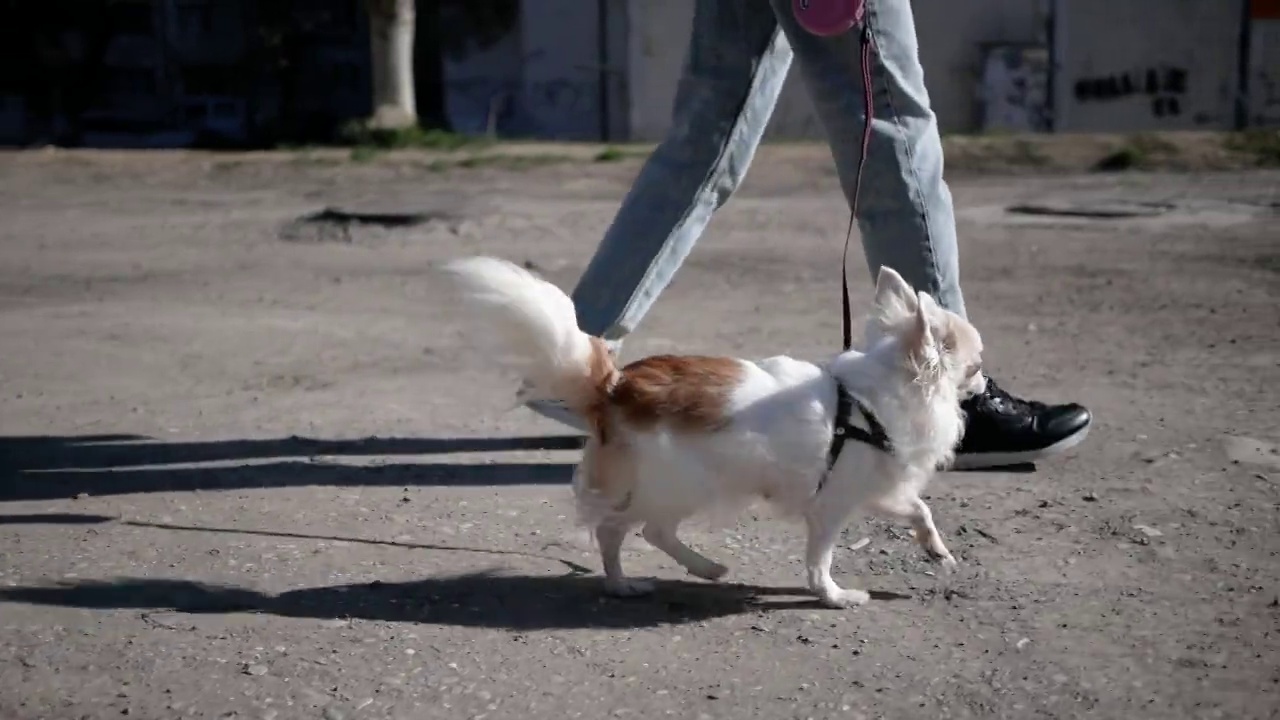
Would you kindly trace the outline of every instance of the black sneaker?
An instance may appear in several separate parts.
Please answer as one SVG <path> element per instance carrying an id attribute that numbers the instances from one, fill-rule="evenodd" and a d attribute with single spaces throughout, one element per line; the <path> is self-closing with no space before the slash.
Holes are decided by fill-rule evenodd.
<path id="1" fill-rule="evenodd" d="M 1002 389 L 988 375 L 986 391 L 963 402 L 962 407 L 967 419 L 966 430 L 951 469 L 976 469 L 1000 467 L 1029 463 L 1048 455 L 1059 453 L 1076 446 L 1085 439 L 1092 420 L 1089 410 L 1077 404 L 1048 405 L 1044 403 L 1017 398 Z"/>

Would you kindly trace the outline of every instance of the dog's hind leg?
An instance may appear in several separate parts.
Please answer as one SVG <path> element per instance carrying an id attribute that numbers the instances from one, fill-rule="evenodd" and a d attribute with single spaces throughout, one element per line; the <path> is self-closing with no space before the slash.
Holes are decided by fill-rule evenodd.
<path id="1" fill-rule="evenodd" d="M 607 593 L 620 597 L 629 597 L 647 594 L 653 590 L 652 582 L 625 577 L 621 563 L 621 547 L 630 528 L 628 524 L 615 520 L 606 520 L 597 526 L 595 532 L 601 555 L 605 579 L 605 588 Z"/>
<path id="2" fill-rule="evenodd" d="M 718 580 L 728 572 L 728 568 L 702 555 L 685 544 L 677 536 L 678 522 L 660 522 L 650 521 L 643 528 L 642 535 L 651 544 L 671 557 L 693 575 L 712 582 Z"/>
<path id="3" fill-rule="evenodd" d="M 956 566 L 957 562 L 945 545 L 932 517 L 930 509 L 920 497 L 913 495 L 898 495 L 880 499 L 875 502 L 876 509 L 883 513 L 909 521 L 914 529 L 916 540 L 929 556 L 941 562 L 944 568 L 950 570 Z"/>

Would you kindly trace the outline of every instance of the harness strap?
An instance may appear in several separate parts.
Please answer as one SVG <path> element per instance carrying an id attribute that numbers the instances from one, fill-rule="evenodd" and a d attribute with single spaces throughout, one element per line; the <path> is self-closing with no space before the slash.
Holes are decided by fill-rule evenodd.
<path id="1" fill-rule="evenodd" d="M 844 385 L 836 380 L 837 404 L 835 425 L 828 454 L 826 471 L 820 479 L 816 492 L 821 492 L 847 441 L 851 439 L 861 442 L 887 454 L 892 454 L 892 444 L 884 427 L 867 407 L 850 393 Z M 868 427 L 864 429 L 849 421 L 855 409 L 859 412 Z"/>

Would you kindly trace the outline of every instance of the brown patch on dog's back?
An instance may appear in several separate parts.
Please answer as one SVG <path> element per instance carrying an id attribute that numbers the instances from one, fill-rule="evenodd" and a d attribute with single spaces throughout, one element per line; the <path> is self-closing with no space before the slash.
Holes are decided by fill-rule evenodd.
<path id="1" fill-rule="evenodd" d="M 596 394 L 583 410 L 593 436 L 584 455 L 585 487 L 590 492 L 615 503 L 624 502 L 632 490 L 635 479 L 633 450 L 618 436 L 618 424 L 625 424 L 636 429 L 648 429 L 660 423 L 668 423 L 672 428 L 685 431 L 713 431 L 724 426 L 730 397 L 742 379 L 743 368 L 740 362 L 730 358 L 658 355 L 639 360 L 618 371 L 604 341 L 592 338 L 593 352 L 590 364 L 590 378 Z"/>
<path id="2" fill-rule="evenodd" d="M 727 420 L 726 413 L 732 393 L 743 379 L 743 365 L 736 359 L 719 357 L 658 355 L 639 360 L 623 368 L 619 380 L 610 395 L 610 404 L 626 422 L 638 428 L 651 427 L 661 422 L 669 423 L 675 428 L 688 431 L 707 431 L 719 429 Z"/>

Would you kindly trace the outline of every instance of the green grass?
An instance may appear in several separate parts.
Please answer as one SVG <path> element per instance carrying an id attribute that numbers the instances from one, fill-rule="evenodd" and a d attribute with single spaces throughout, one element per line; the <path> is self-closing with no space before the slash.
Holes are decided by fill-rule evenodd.
<path id="1" fill-rule="evenodd" d="M 384 152 L 384 150 L 375 146 L 363 145 L 357 145 L 350 150 L 350 160 L 354 162 L 366 162 L 374 160 Z"/>
<path id="2" fill-rule="evenodd" d="M 341 143 L 358 148 L 367 148 L 378 150 L 418 149 L 442 152 L 450 152 L 468 148 L 474 148 L 491 144 L 487 138 L 469 136 L 438 129 L 426 129 L 417 126 L 399 129 L 374 128 L 362 121 L 352 121 L 341 127 L 338 137 Z"/>
<path id="3" fill-rule="evenodd" d="M 1252 157 L 1260 167 L 1280 167 L 1280 130 L 1262 129 L 1256 129 L 1228 134 L 1224 140 L 1224 145 L 1228 150 Z"/>
<path id="4" fill-rule="evenodd" d="M 473 155 L 452 163 L 452 167 L 472 169 L 489 167 L 510 170 L 520 170 L 570 162 L 574 160 L 571 156 L 552 154 L 524 155 L 508 155 L 495 154 L 491 155 Z"/>
<path id="5" fill-rule="evenodd" d="M 1158 160 L 1169 160 L 1179 153 L 1176 145 L 1160 137 L 1148 134 L 1139 133 L 1128 137 L 1120 147 L 1102 158 L 1095 164 L 1094 169 L 1100 171 L 1120 171 L 1149 168 L 1156 164 Z"/>
<path id="6" fill-rule="evenodd" d="M 622 149 L 611 146 L 603 149 L 593 158 L 597 162 L 616 162 L 626 159 L 627 155 Z"/>
<path id="7" fill-rule="evenodd" d="M 1013 142 L 1010 153 L 1012 162 L 1028 167 L 1043 167 L 1051 164 L 1051 159 L 1035 143 L 1028 140 L 1020 139 Z"/>
<path id="8" fill-rule="evenodd" d="M 593 161 L 600 163 L 618 162 L 630 159 L 646 157 L 651 152 L 651 148 L 641 146 L 637 147 L 620 147 L 611 145 L 602 149 L 594 156 Z"/>

